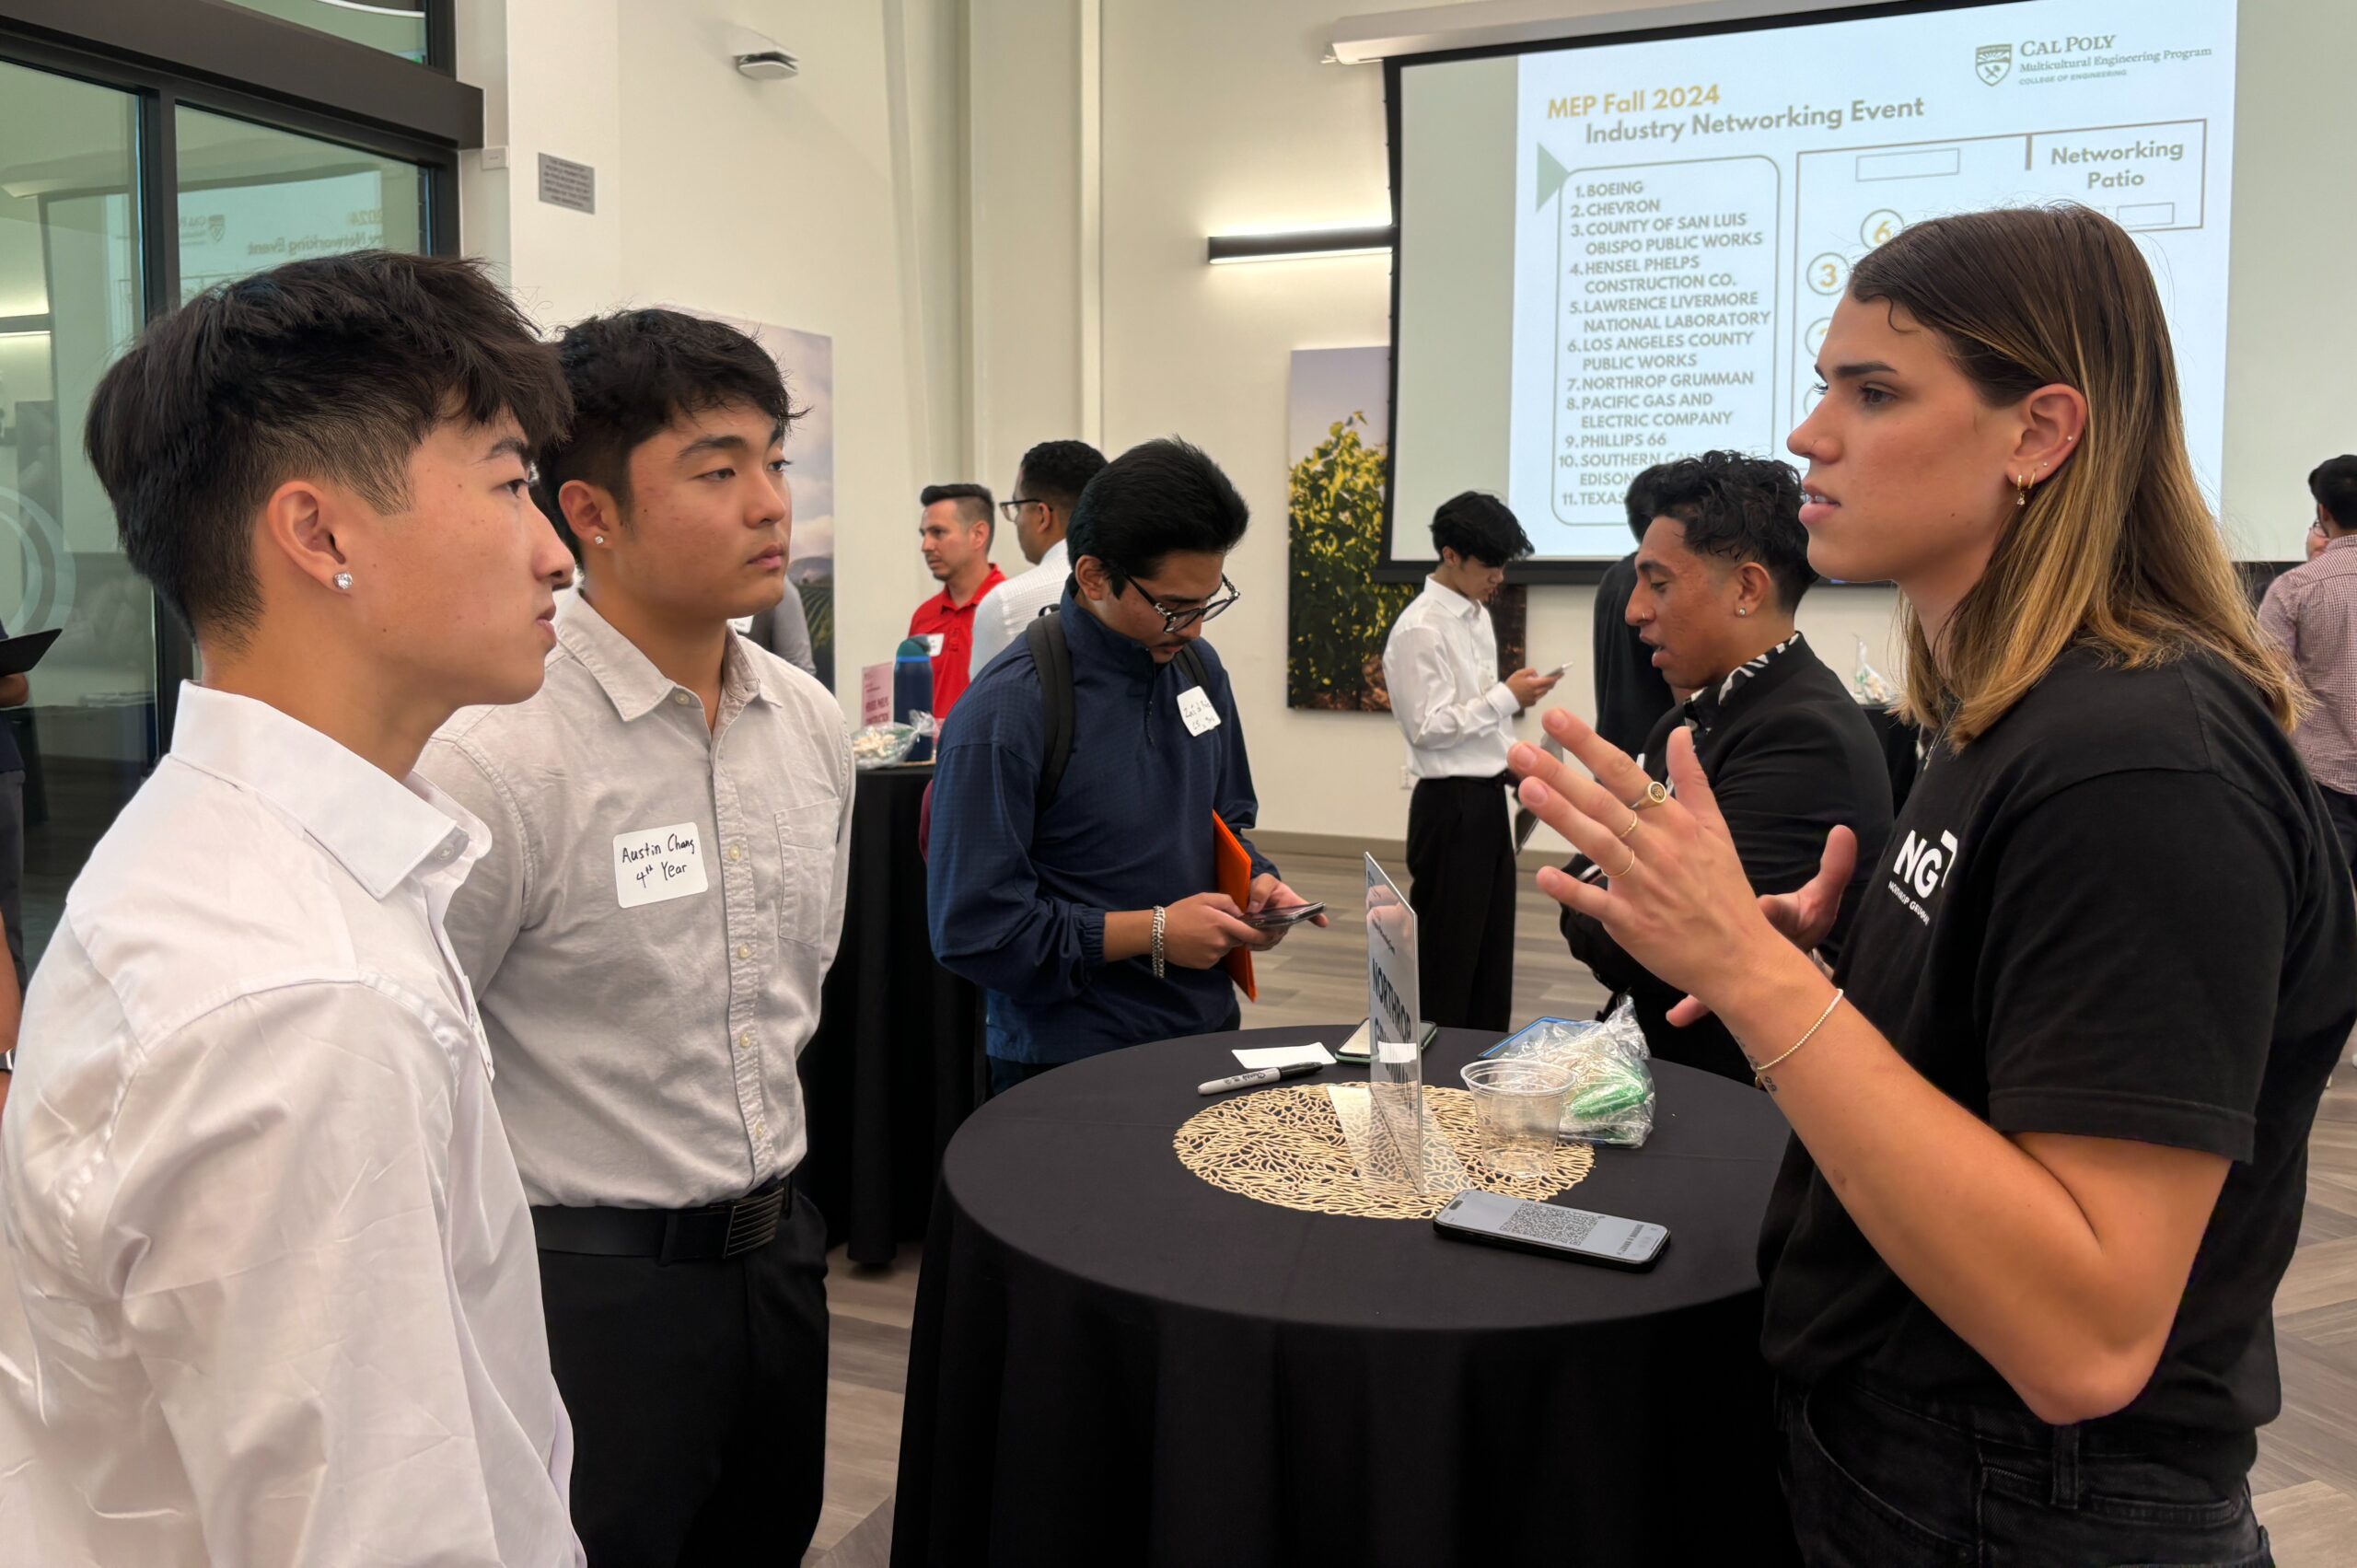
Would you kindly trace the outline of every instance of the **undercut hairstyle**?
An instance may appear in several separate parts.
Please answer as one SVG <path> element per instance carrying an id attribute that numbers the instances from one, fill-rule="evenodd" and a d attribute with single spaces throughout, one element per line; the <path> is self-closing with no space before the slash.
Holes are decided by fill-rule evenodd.
<path id="1" fill-rule="evenodd" d="M 749 334 L 725 323 L 662 308 L 640 308 L 589 318 L 566 328 L 555 350 L 575 405 L 570 434 L 540 449 L 540 502 L 577 561 L 583 549 L 563 517 L 558 498 L 564 484 L 577 478 L 604 489 L 625 509 L 630 504 L 629 463 L 633 451 L 679 419 L 732 407 L 749 407 L 772 422 L 774 438 L 783 439 L 805 411 L 792 402 L 783 374 L 771 355 Z"/>
<path id="2" fill-rule="evenodd" d="M 113 506 L 126 559 L 190 630 L 233 650 L 245 646 L 262 610 L 252 562 L 253 530 L 263 504 L 287 481 L 304 477 L 347 486 L 384 514 L 408 507 L 408 461 L 436 426 L 453 421 L 485 426 L 512 416 L 534 449 L 560 436 L 572 405 L 551 349 L 478 261 L 370 251 L 296 261 L 210 289 L 155 322 L 99 382 L 85 423 L 85 450 Z"/>
<path id="3" fill-rule="evenodd" d="M 1642 547 L 1647 528 L 1660 513 L 1655 502 L 1654 487 L 1667 465 L 1655 465 L 1642 471 L 1631 482 L 1625 497 L 1625 507 L 1628 525 L 1635 542 Z"/>
<path id="4" fill-rule="evenodd" d="M 1435 511 L 1432 529 L 1435 550 L 1454 550 L 1459 556 L 1490 567 L 1502 567 L 1531 553 L 1533 546 L 1511 510 L 1493 495 L 1469 490 L 1448 499 Z"/>
<path id="5" fill-rule="evenodd" d="M 1669 516 L 1682 525 L 1686 548 L 1737 564 L 1756 561 L 1771 575 L 1781 608 L 1792 611 L 1817 577 L 1807 558 L 1807 538 L 1798 516 L 1803 498 L 1797 474 L 1782 461 L 1713 450 L 1647 470 L 1655 517 Z"/>
<path id="6" fill-rule="evenodd" d="M 2357 455 L 2343 455 L 2327 460 L 2313 470 L 2308 478 L 2308 485 L 2313 496 L 2338 528 L 2345 531 L 2357 530 Z"/>
<path id="7" fill-rule="evenodd" d="M 1069 517 L 1088 482 L 1107 467 L 1107 459 L 1096 447 L 1079 440 L 1057 440 L 1037 444 L 1024 454 L 1017 471 L 1027 498 L 1039 500 Z"/>
<path id="8" fill-rule="evenodd" d="M 1220 468 L 1202 450 L 1176 437 L 1144 442 L 1112 460 L 1086 485 L 1077 504 L 1068 534 L 1068 552 L 1073 562 L 1092 555 L 1104 565 L 1116 591 L 1131 579 L 1158 575 L 1166 557 L 1173 553 L 1227 554 L 1242 538 L 1249 520 L 1247 504 Z"/>
<path id="9" fill-rule="evenodd" d="M 978 524 L 985 528 L 986 546 L 994 540 L 994 497 L 986 486 L 969 482 L 927 485 L 920 494 L 921 507 L 927 508 L 945 500 L 958 503 L 957 515 L 970 526 Z"/>

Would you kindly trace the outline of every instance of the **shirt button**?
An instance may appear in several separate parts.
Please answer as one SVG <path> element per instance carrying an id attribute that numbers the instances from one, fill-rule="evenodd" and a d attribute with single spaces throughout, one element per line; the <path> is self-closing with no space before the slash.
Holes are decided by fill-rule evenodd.
<path id="1" fill-rule="evenodd" d="M 734 952 L 737 960 L 741 961 L 748 960 L 752 957 L 752 947 L 747 944 L 739 944 Z"/>
<path id="2" fill-rule="evenodd" d="M 676 691 L 673 699 L 676 703 L 684 706 L 695 703 L 697 700 L 692 693 L 683 691 Z"/>
<path id="3" fill-rule="evenodd" d="M 726 857 L 731 863 L 739 862 L 743 859 L 744 852 L 742 845 L 732 843 L 726 849 Z"/>
<path id="4" fill-rule="evenodd" d="M 754 1124 L 752 1131 L 756 1139 L 766 1140 L 766 1130 L 764 1124 L 758 1121 Z"/>
<path id="5" fill-rule="evenodd" d="M 752 1031 L 749 1030 L 739 1033 L 737 1042 L 739 1049 L 749 1051 L 753 1047 L 755 1037 Z"/>

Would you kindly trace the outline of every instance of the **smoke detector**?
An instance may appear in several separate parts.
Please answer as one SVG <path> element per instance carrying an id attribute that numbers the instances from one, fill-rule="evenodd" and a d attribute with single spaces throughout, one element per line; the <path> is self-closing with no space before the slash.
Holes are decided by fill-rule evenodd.
<path id="1" fill-rule="evenodd" d="M 749 79 L 764 81 L 789 78 L 798 75 L 799 64 L 795 55 L 766 36 L 742 29 L 732 29 L 728 39 L 728 52 L 736 71 Z"/>

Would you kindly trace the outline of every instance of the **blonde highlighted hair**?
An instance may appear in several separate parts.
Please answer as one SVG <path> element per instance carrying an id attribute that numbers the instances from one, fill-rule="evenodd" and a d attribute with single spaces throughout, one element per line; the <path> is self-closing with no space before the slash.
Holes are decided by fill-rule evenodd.
<path id="1" fill-rule="evenodd" d="M 1951 613 L 1936 656 L 1911 606 L 1902 610 L 1908 657 L 1903 704 L 1915 722 L 1939 726 L 1958 749 L 1987 731 L 2073 646 L 2090 646 L 2119 667 L 2154 667 L 2198 650 L 2212 654 L 2246 678 L 2287 730 L 2299 708 L 2294 681 L 2265 643 L 2185 452 L 2173 351 L 2153 275 L 2131 238 L 2113 221 L 2080 206 L 1994 210 L 1926 221 L 1909 228 L 1857 262 L 1849 292 L 1861 302 L 1887 301 L 1938 334 L 1987 405 L 2003 408 L 2049 384 L 2076 388 L 2089 405 L 2085 427 L 2061 468 L 2033 489 L 2003 534 L 1982 575 Z"/>

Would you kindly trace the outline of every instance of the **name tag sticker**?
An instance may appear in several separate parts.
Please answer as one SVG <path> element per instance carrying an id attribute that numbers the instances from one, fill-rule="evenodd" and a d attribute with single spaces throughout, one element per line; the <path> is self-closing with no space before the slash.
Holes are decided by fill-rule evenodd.
<path id="1" fill-rule="evenodd" d="M 940 633 L 928 633 L 925 639 L 927 645 L 928 656 L 937 658 L 943 656 L 945 642 L 945 634 Z"/>
<path id="2" fill-rule="evenodd" d="M 617 900 L 621 908 L 628 909 L 703 893 L 709 885 L 698 823 L 684 823 L 617 834 L 613 840 Z"/>
<path id="3" fill-rule="evenodd" d="M 1217 726 L 1221 721 L 1207 695 L 1200 687 L 1189 687 L 1178 693 L 1178 709 L 1181 718 L 1191 736 L 1199 736 Z"/>

